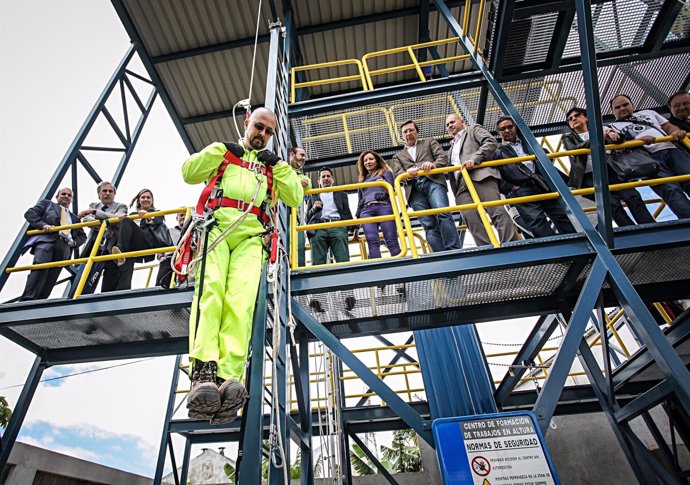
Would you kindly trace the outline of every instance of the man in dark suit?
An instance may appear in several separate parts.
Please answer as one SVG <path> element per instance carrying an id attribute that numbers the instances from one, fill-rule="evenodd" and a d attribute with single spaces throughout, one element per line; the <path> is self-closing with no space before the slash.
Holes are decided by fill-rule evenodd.
<path id="1" fill-rule="evenodd" d="M 45 233 L 31 237 L 25 246 L 25 250 L 30 248 L 31 252 L 34 256 L 33 264 L 49 263 L 69 259 L 73 249 L 82 245 L 86 240 L 85 232 L 81 228 L 69 230 L 53 231 L 54 227 L 80 223 L 78 216 L 72 213 L 68 209 L 73 197 L 72 190 L 68 188 L 61 188 L 56 195 L 57 203 L 45 199 L 26 211 L 25 218 L 30 225 L 31 229 L 41 230 Z M 48 299 L 62 268 L 49 268 L 51 269 L 35 270 L 30 272 L 21 300 Z"/>
<path id="2" fill-rule="evenodd" d="M 312 260 L 312 265 L 327 264 L 328 249 L 330 249 L 337 263 L 349 261 L 348 237 L 348 227 L 335 227 L 335 228 L 321 229 L 314 231 L 307 231 L 311 244 Z M 327 192 L 311 196 L 308 202 L 306 218 L 309 224 L 315 224 L 343 220 L 353 219 L 349 206 L 347 194 L 341 191 Z M 334 186 L 335 182 L 331 168 L 322 168 L 319 173 L 319 183 L 321 188 Z"/>
<path id="3" fill-rule="evenodd" d="M 446 117 L 445 123 L 448 134 L 452 136 L 451 147 L 448 153 L 451 164 L 464 166 L 467 171 L 480 200 L 484 202 L 500 199 L 499 184 L 501 177 L 499 170 L 494 167 L 481 167 L 482 163 L 492 159 L 498 145 L 495 139 L 483 126 L 476 124 L 466 127 L 463 119 L 458 114 L 451 114 Z M 498 234 L 501 243 L 516 240 L 515 231 L 511 217 L 503 206 L 485 208 Z M 491 242 L 477 210 L 462 211 L 469 230 L 478 246 L 489 245 Z M 449 174 L 451 186 L 458 205 L 474 203 L 460 171 Z"/>
<path id="4" fill-rule="evenodd" d="M 566 215 L 558 200 L 552 199 L 540 201 L 516 204 L 514 205 L 534 237 L 544 237 L 556 234 L 547 219 L 547 215 L 553 222 L 560 234 L 577 232 Z M 537 195 L 549 191 L 545 181 L 540 178 L 539 168 L 535 160 L 500 166 L 502 178 L 501 191 L 509 198 Z M 495 159 L 514 158 L 533 154 L 528 147 L 522 143 L 517 134 L 517 128 L 512 118 L 505 116 L 500 118 L 497 123 L 497 129 L 502 138 L 503 142 L 496 152 Z"/>
<path id="5" fill-rule="evenodd" d="M 415 211 L 447 207 L 449 206 L 446 181 L 444 175 L 440 174 L 418 176 L 418 171 L 426 171 L 447 166 L 448 160 L 445 153 L 439 143 L 434 138 L 418 139 L 419 131 L 417 124 L 410 119 L 401 125 L 401 132 L 405 142 L 404 148 L 393 156 L 389 164 L 395 177 L 406 172 L 412 177 L 405 186 L 405 191 L 408 205 Z M 458 232 L 450 212 L 435 215 L 419 217 L 420 222 L 426 233 L 426 239 L 434 252 L 461 248 Z"/>

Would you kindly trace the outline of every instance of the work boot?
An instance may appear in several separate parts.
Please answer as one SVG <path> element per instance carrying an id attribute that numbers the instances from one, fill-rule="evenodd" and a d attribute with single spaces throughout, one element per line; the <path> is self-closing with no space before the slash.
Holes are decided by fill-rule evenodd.
<path id="1" fill-rule="evenodd" d="M 237 414 L 244 405 L 247 399 L 248 394 L 244 386 L 239 380 L 233 379 L 228 379 L 223 382 L 219 388 L 219 392 L 221 399 L 221 403 L 220 407 L 210 419 L 211 425 L 224 424 L 229 424 L 237 418 Z"/>
<path id="2" fill-rule="evenodd" d="M 217 366 L 216 362 L 203 362 L 197 360 L 194 364 L 194 369 L 192 375 L 192 387 L 187 398 L 187 403 L 188 415 L 190 419 L 209 420 L 221 405 L 221 398 L 218 387 L 215 382 L 216 378 Z"/>

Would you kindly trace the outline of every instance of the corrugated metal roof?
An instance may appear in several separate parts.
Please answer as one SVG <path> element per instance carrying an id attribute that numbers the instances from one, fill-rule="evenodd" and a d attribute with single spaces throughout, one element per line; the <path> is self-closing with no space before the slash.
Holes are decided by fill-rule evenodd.
<path id="1" fill-rule="evenodd" d="M 141 42 L 171 102 L 174 116 L 179 118 L 196 150 L 216 140 L 234 140 L 237 136 L 231 113 L 233 105 L 248 96 L 258 4 L 258 0 L 201 0 L 192 2 L 185 0 L 112 0 L 114 4 L 124 6 L 130 18 L 122 18 L 126 25 L 130 22 Z M 291 2 L 302 66 L 344 59 L 361 59 L 364 54 L 420 43 L 418 0 L 352 0 L 348 2 L 334 2 L 330 0 L 295 0 Z M 508 35 L 517 38 L 524 26 L 526 42 L 508 41 L 504 65 L 511 69 L 530 68 L 535 62 L 550 61 L 550 43 L 560 34 L 554 24 L 533 23 L 532 19 L 551 15 L 549 6 L 526 1 L 514 3 L 515 9 L 536 8 L 535 13 L 526 17 L 509 19 Z M 259 25 L 260 40 L 256 56 L 254 83 L 250 99 L 254 106 L 264 104 L 269 47 L 266 41 L 272 16 L 270 1 L 262 1 Z M 550 123 L 561 116 L 553 111 L 554 102 L 544 103 L 542 90 L 513 92 L 520 83 L 504 84 L 514 102 L 529 121 L 545 120 Z M 485 1 L 484 17 L 479 42 L 482 48 L 492 45 L 496 31 L 489 32 L 491 42 L 487 41 L 487 26 L 493 26 L 503 0 L 473 0 L 468 31 L 474 35 L 479 1 Z M 433 41 L 454 36 L 446 22 L 431 5 L 428 24 L 429 36 Z M 418 80 L 417 73 L 414 69 L 373 76 L 374 87 Z M 319 97 L 350 90 L 363 90 L 359 81 L 309 87 L 310 97 Z M 409 56 L 405 53 L 373 58 L 368 61 L 369 69 L 383 69 L 410 63 Z M 307 81 L 356 74 L 354 66 L 341 66 L 305 73 Z M 606 0 L 597 7 L 602 13 L 596 25 L 612 23 L 606 13 L 616 7 L 639 4 L 639 0 Z M 548 79 L 571 86 L 570 80 L 580 79 L 568 72 L 539 78 L 535 72 L 530 75 L 529 85 L 542 84 Z M 456 56 L 463 53 L 458 43 L 437 46 L 440 57 Z M 470 61 L 457 61 L 447 65 L 449 72 L 457 74 L 471 69 Z M 500 113 L 490 98 L 485 123 L 490 126 Z M 465 2 L 450 2 L 452 14 L 462 23 Z M 464 100 L 470 118 L 476 114 L 477 95 Z M 335 176 L 341 183 L 352 180 L 356 172 L 344 169 Z M 328 152 L 332 157 L 340 141 L 330 141 L 334 146 L 324 150 L 312 148 L 312 153 Z M 571 55 L 575 34 L 570 34 L 563 56 Z M 659 96 L 677 88 L 675 83 L 657 90 Z M 687 7 L 678 12 L 677 25 L 687 18 Z M 281 15 L 285 6 L 281 0 L 274 0 L 275 10 Z M 641 7 L 627 13 L 626 21 L 634 13 L 641 16 L 646 10 Z M 613 48 L 640 45 L 640 38 Z M 349 146 L 350 156 L 355 156 L 360 147 Z M 237 123 L 241 125 L 244 116 L 237 116 Z M 565 101 L 565 93 L 554 97 Z M 387 136 L 385 131 L 378 134 L 382 140 Z M 675 25 L 670 32 L 683 30 Z M 656 3 L 652 9 L 655 13 L 660 7 Z M 440 75 L 437 66 L 432 76 Z M 486 47 L 485 56 L 493 55 Z"/>

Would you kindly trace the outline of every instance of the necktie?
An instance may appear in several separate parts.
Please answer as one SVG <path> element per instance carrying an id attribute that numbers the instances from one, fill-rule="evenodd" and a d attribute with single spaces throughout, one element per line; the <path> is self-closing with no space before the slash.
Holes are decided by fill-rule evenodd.
<path id="1" fill-rule="evenodd" d="M 68 216 L 67 210 L 64 206 L 60 206 L 61 210 L 60 219 L 60 225 L 63 226 L 69 225 L 71 222 L 69 217 Z M 64 229 L 60 231 L 60 234 L 64 236 L 65 238 L 69 238 L 70 234 L 70 230 L 68 229 Z"/>
<path id="2" fill-rule="evenodd" d="M 103 205 L 102 209 L 100 209 L 104 212 L 107 212 L 108 207 L 107 205 Z"/>

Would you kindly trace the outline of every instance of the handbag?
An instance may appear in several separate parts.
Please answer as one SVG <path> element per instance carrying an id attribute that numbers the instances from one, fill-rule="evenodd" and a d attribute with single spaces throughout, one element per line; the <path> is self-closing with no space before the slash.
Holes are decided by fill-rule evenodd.
<path id="1" fill-rule="evenodd" d="M 646 154 L 643 149 L 625 149 L 623 150 L 615 150 L 608 154 L 606 160 L 608 164 L 622 182 L 626 182 L 631 180 L 648 178 L 653 177 L 659 172 L 660 166 L 658 162 Z"/>

